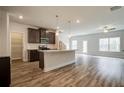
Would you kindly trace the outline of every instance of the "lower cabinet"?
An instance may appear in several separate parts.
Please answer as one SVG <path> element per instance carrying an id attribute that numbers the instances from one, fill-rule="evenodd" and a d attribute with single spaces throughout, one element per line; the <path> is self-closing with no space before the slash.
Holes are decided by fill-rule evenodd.
<path id="1" fill-rule="evenodd" d="M 0 87 L 9 87 L 11 82 L 11 78 L 10 67 L 10 57 L 0 57 Z"/>
<path id="2" fill-rule="evenodd" d="M 39 61 L 39 54 L 38 50 L 28 50 L 28 61 L 31 62 Z"/>
<path id="3" fill-rule="evenodd" d="M 44 69 L 44 52 L 40 52 L 39 55 L 39 68 Z"/>

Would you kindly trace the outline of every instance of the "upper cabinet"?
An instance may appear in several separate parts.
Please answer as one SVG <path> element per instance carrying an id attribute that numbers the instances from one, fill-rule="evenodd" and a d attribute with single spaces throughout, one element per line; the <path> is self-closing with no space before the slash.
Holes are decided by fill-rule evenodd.
<path id="1" fill-rule="evenodd" d="M 40 29 L 41 42 L 43 40 L 41 39 L 46 39 L 46 44 L 48 41 L 48 44 L 55 44 L 55 32 L 50 32 L 45 29 Z M 43 42 L 40 43 L 45 44 Z"/>
<path id="2" fill-rule="evenodd" d="M 40 40 L 42 38 L 46 38 L 46 29 L 39 28 L 41 29 L 39 29 L 40 33 Z"/>
<path id="3" fill-rule="evenodd" d="M 40 31 L 38 29 L 28 28 L 28 43 L 40 43 Z"/>
<path id="4" fill-rule="evenodd" d="M 40 28 L 41 29 L 36 29 L 28 28 L 28 43 L 37 43 L 46 44 L 45 41 L 46 39 L 47 43 L 48 44 L 55 44 L 55 32 L 46 31 L 46 29 Z M 42 42 L 43 41 L 45 42 Z"/>
<path id="5" fill-rule="evenodd" d="M 48 38 L 49 42 L 49 44 L 55 44 L 55 33 L 53 32 L 47 32 L 46 37 Z"/>

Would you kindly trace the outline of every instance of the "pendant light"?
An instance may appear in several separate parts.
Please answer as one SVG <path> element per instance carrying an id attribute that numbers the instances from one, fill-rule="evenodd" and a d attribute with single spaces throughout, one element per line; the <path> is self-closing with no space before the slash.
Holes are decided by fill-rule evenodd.
<path id="1" fill-rule="evenodd" d="M 60 16 L 56 15 L 56 28 L 57 30 L 60 29 L 59 24 L 58 25 L 59 21 L 59 17 Z"/>
<path id="2" fill-rule="evenodd" d="M 68 35 L 69 33 L 68 38 L 71 38 L 71 21 L 69 19 L 68 23 L 69 31 Z"/>

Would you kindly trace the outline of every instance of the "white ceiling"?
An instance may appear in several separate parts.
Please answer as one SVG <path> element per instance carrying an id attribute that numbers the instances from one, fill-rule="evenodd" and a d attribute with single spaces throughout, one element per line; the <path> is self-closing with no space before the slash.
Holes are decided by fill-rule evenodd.
<path id="1" fill-rule="evenodd" d="M 118 29 L 124 29 L 124 8 L 122 7 L 121 9 L 111 12 L 110 9 L 111 6 L 54 6 L 33 6 L 11 6 L 7 7 L 1 7 L 6 10 L 10 13 L 11 17 L 10 16 L 11 20 L 22 23 L 34 25 L 48 28 L 52 28 L 55 29 L 57 25 L 56 18 L 56 17 L 54 16 L 59 15 L 59 24 L 60 29 L 64 30 L 64 32 L 73 35 L 88 34 L 92 33 L 101 32 L 103 31 L 99 29 L 98 28 L 105 25 L 112 25 Z M 18 17 L 19 15 L 23 15 L 24 17 L 23 21 L 22 19 L 21 21 Z M 78 24 L 76 23 L 76 19 L 79 19 L 80 21 L 80 23 Z M 72 22 L 70 26 L 68 22 L 68 21 L 71 20 Z"/>

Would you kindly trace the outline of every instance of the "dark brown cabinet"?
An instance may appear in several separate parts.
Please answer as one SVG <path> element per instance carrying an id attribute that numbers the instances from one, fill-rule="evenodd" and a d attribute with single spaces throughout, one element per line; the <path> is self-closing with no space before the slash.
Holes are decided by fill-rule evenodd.
<path id="1" fill-rule="evenodd" d="M 55 44 L 55 33 L 53 32 L 46 31 L 46 29 L 40 28 L 41 29 L 36 29 L 28 28 L 28 43 L 38 43 L 47 44 L 43 42 L 42 43 L 42 39 L 47 39 L 48 41 L 47 45 L 48 44 Z"/>
<path id="2" fill-rule="evenodd" d="M 49 44 L 55 44 L 55 33 L 53 32 L 47 32 L 46 37 L 48 38 L 49 42 Z"/>
<path id="3" fill-rule="evenodd" d="M 39 61 L 39 54 L 38 50 L 28 50 L 28 61 L 30 62 Z"/>
<path id="4" fill-rule="evenodd" d="M 40 31 L 38 29 L 28 28 L 28 43 L 40 43 Z"/>
<path id="5" fill-rule="evenodd" d="M 40 29 L 42 28 L 39 29 L 40 33 L 40 40 L 42 38 L 46 38 L 46 29 Z"/>
<path id="6" fill-rule="evenodd" d="M 44 69 L 44 52 L 40 52 L 39 55 L 39 68 Z"/>
<path id="7" fill-rule="evenodd" d="M 10 57 L 0 57 L 0 87 L 9 87 L 11 82 L 11 78 L 10 67 Z"/>
<path id="8" fill-rule="evenodd" d="M 46 29 L 39 29 L 40 31 L 40 38 L 47 38 L 48 40 L 48 44 L 55 44 L 55 33 L 53 32 L 46 31 Z M 42 43 L 42 42 L 41 41 L 41 43 Z"/>

